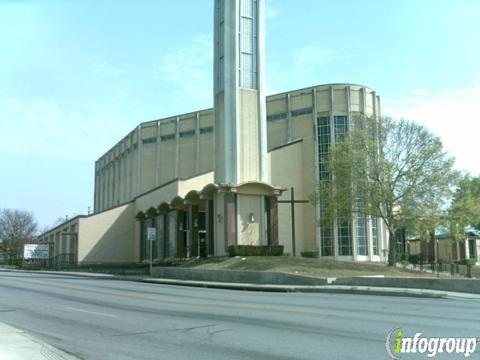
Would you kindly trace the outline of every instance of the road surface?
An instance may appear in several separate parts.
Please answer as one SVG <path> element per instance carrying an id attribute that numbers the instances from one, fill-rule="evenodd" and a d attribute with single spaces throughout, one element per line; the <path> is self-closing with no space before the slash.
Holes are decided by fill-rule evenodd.
<path id="1" fill-rule="evenodd" d="M 385 336 L 391 329 L 401 327 L 408 336 L 420 331 L 426 336 L 451 336 L 480 337 L 480 302 L 476 300 L 435 299 L 341 294 L 281 293 L 255 292 L 181 287 L 114 280 L 20 272 L 0 271 L 0 321 L 24 330 L 81 359 L 270 359 L 386 359 Z M 480 354 L 478 350 L 471 358 L 478 358 Z M 404 359 L 416 358 L 406 353 Z"/>

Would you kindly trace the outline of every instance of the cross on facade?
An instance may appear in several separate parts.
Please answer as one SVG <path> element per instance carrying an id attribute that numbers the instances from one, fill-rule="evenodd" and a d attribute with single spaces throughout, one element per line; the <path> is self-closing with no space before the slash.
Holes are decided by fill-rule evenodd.
<path id="1" fill-rule="evenodd" d="M 292 233 L 292 255 L 296 257 L 296 250 L 295 229 L 295 204 L 302 203 L 309 203 L 309 201 L 307 200 L 295 200 L 294 189 L 293 187 L 290 188 L 291 192 L 291 195 L 290 200 L 278 200 L 278 203 L 289 203 L 291 207 L 291 221 L 292 227 L 291 225 Z"/>

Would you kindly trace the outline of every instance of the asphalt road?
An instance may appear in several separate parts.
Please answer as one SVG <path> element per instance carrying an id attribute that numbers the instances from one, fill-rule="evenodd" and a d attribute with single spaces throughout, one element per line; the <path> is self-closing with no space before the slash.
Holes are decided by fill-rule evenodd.
<path id="1" fill-rule="evenodd" d="M 408 336 L 420 331 L 426 336 L 480 337 L 480 302 L 472 300 L 434 299 L 362 295 L 253 292 L 181 287 L 102 279 L 0 271 L 0 321 L 32 333 L 52 345 L 83 359 L 314 359 L 387 359 L 385 347 L 386 334 L 393 328 L 401 327 Z M 416 358 L 409 354 L 403 354 L 402 359 Z M 480 358 L 479 348 L 471 358 Z"/>

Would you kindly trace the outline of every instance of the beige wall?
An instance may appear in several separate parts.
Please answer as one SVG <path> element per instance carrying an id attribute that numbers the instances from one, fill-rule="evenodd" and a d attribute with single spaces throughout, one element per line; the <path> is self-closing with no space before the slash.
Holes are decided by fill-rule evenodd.
<path id="1" fill-rule="evenodd" d="M 212 109 L 201 111 L 164 119 L 143 123 L 131 132 L 104 155 L 95 162 L 95 191 L 94 198 L 95 212 L 102 211 L 132 200 L 137 196 L 151 190 L 176 178 L 187 178 L 213 170 L 214 137 L 213 126 L 214 121 Z"/>
<path id="2" fill-rule="evenodd" d="M 261 167 L 260 163 L 262 159 L 259 157 L 260 151 L 260 144 L 258 98 L 259 95 L 257 90 L 247 89 L 239 89 L 237 95 L 239 102 L 239 106 L 237 110 L 239 114 L 238 125 L 239 127 L 237 135 L 238 140 L 243 150 L 236 155 L 240 157 L 238 162 L 239 172 L 239 183 L 250 181 L 261 181 Z"/>
<path id="3" fill-rule="evenodd" d="M 213 183 L 214 179 L 213 171 L 193 177 L 192 178 L 179 180 L 178 185 L 178 190 L 177 195 L 182 196 L 180 197 L 185 197 L 186 194 L 192 190 L 200 191 L 207 185 Z"/>
<path id="4" fill-rule="evenodd" d="M 290 200 L 291 194 L 290 188 L 294 187 L 296 199 L 308 199 L 308 194 L 304 185 L 305 181 L 303 170 L 304 146 L 303 141 L 299 141 L 286 145 L 271 152 L 271 162 L 278 165 L 272 167 L 271 177 L 273 185 L 288 188 L 278 200 Z M 314 224 L 308 224 L 305 227 L 305 217 L 308 212 L 314 212 L 314 207 L 309 204 L 295 204 L 295 218 L 296 254 L 300 255 L 301 251 L 310 250 L 315 250 L 316 246 L 306 239 L 313 239 L 315 242 L 315 228 Z M 284 246 L 284 252 L 292 255 L 292 239 L 291 208 L 290 204 L 284 203 L 278 203 L 278 214 L 279 244 Z"/>
<path id="5" fill-rule="evenodd" d="M 214 124 L 214 117 L 213 110 L 207 110 L 199 113 L 199 132 L 198 139 L 199 143 L 198 170 L 199 173 L 204 173 L 213 170 L 214 162 L 214 130 L 213 132 Z"/>
<path id="6" fill-rule="evenodd" d="M 135 261 L 133 244 L 135 223 L 134 203 L 129 203 L 92 216 L 79 219 L 79 229 L 78 262 L 129 261 Z"/>
<path id="7" fill-rule="evenodd" d="M 169 203 L 178 193 L 178 183 L 179 182 L 175 181 L 139 197 L 135 201 L 135 213 L 141 212 L 145 212 L 151 207 L 157 208 L 163 201 Z"/>
<path id="8" fill-rule="evenodd" d="M 145 194 L 140 196 L 135 199 L 135 213 L 141 212 L 145 212 L 152 207 L 156 208 L 163 203 L 169 204 L 175 197 L 179 196 L 183 198 L 192 190 L 200 191 L 205 186 L 213 182 L 213 172 L 203 174 L 187 179 L 175 180 Z"/>
<path id="9" fill-rule="evenodd" d="M 448 262 L 458 260 L 453 258 L 452 247 L 456 243 L 452 240 L 447 238 L 443 238 L 438 240 L 438 259 L 444 261 Z M 433 257 L 435 252 L 434 248 L 434 244 L 431 242 L 423 242 L 419 240 L 410 240 L 409 243 L 409 255 L 418 255 L 422 254 L 422 245 L 424 248 L 424 255 L 426 255 L 426 252 L 429 251 L 429 256 Z M 459 243 L 459 247 L 465 247 L 465 242 Z M 428 247 L 428 250 L 425 249 L 425 247 Z"/>
<path id="10" fill-rule="evenodd" d="M 62 224 L 39 236 L 39 241 L 43 243 L 51 243 L 52 245 L 50 257 L 54 257 L 59 255 L 68 254 L 74 254 L 75 252 L 76 237 L 75 233 L 78 233 L 79 221 L 82 216 L 78 216 L 67 221 Z"/>
<path id="11" fill-rule="evenodd" d="M 178 173 L 177 177 L 184 178 L 194 176 L 197 172 L 197 150 L 198 132 L 197 119 L 198 113 L 193 114 L 189 114 L 179 119 L 179 148 Z"/>
<path id="12" fill-rule="evenodd" d="M 141 128 L 141 144 L 140 149 L 141 155 L 141 170 L 140 187 L 139 192 L 142 193 L 148 191 L 156 186 L 156 162 L 157 126 L 156 122 L 143 125 Z M 120 178 L 120 183 L 122 182 Z"/>
<path id="13" fill-rule="evenodd" d="M 264 215 L 264 208 L 263 204 L 264 200 L 264 196 L 238 194 L 237 197 L 237 243 L 240 245 L 267 245 L 267 237 L 262 225 L 265 222 L 261 220 Z M 253 215 L 253 222 L 252 220 L 250 215 Z"/>

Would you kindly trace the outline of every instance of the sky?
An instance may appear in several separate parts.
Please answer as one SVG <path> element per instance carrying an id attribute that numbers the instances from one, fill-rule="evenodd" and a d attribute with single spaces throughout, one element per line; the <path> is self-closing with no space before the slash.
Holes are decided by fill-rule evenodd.
<path id="1" fill-rule="evenodd" d="M 213 0 L 94 0 L 0 0 L 0 208 L 12 208 L 33 211 L 42 229 L 51 225 L 60 217 L 86 213 L 93 206 L 94 162 L 140 122 L 213 107 L 212 75 Z M 447 151 L 457 159 L 457 167 L 474 175 L 480 175 L 478 142 L 480 121 L 480 0 L 337 0 L 266 0 L 266 69 L 268 94 L 328 83 L 346 82 L 367 85 L 381 95 L 381 114 L 420 122 L 441 138 Z"/>

